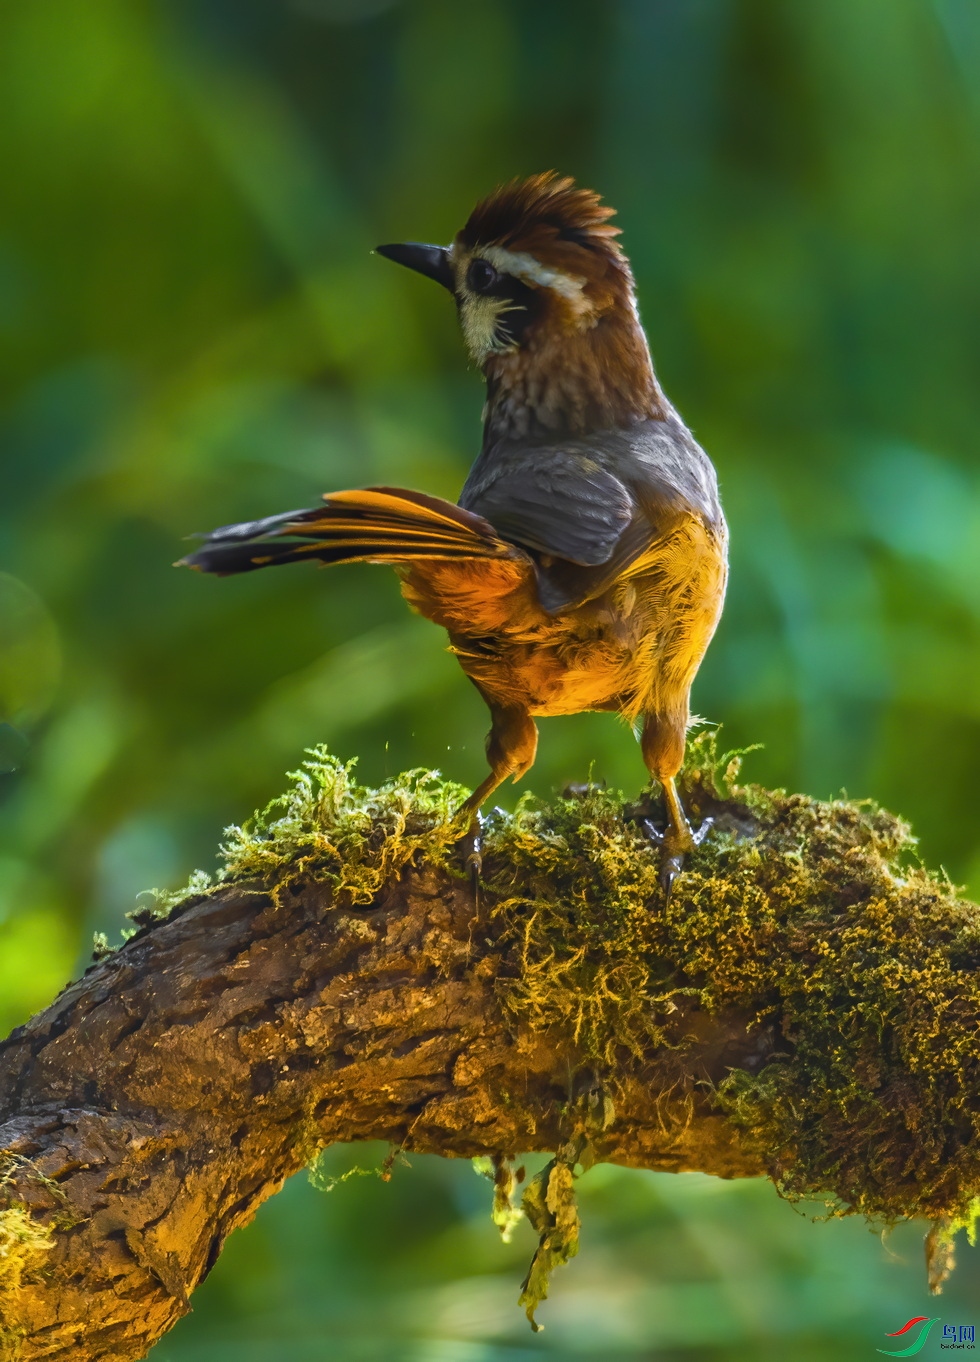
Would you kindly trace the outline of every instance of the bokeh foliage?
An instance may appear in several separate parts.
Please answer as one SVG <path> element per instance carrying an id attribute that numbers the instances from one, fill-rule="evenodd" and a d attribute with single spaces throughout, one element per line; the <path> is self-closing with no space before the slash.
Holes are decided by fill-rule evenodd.
<path id="1" fill-rule="evenodd" d="M 80 966 L 95 928 L 114 936 L 138 892 L 210 863 L 220 829 L 275 793 L 306 745 L 324 740 L 370 783 L 407 767 L 433 765 L 469 784 L 482 774 L 483 709 L 430 627 L 408 615 L 384 569 L 291 570 L 217 582 L 170 569 L 189 531 L 311 502 L 327 487 L 390 481 L 454 496 L 477 445 L 481 386 L 464 364 L 450 304 L 437 289 L 369 254 L 376 241 L 449 238 L 475 199 L 500 178 L 556 165 L 596 186 L 618 207 L 662 381 L 717 463 L 733 534 L 733 589 L 694 699 L 733 745 L 762 741 L 750 777 L 811 792 L 872 795 L 912 820 L 927 860 L 980 891 L 974 784 L 980 751 L 980 384 L 980 254 L 980 15 L 973 0 L 400 0 L 37 0 L 0 9 L 0 329 L 3 459 L 0 546 L 0 1029 L 22 1020 Z M 916 1253 L 897 1266 L 856 1225 L 810 1228 L 765 1189 L 594 1171 L 583 1183 L 584 1251 L 554 1289 L 546 1335 L 532 1343 L 500 1315 L 519 1270 L 473 1213 L 483 1189 L 467 1170 L 424 1161 L 386 1187 L 359 1178 L 324 1199 L 296 1184 L 232 1245 L 190 1320 L 158 1350 L 163 1358 L 312 1359 L 339 1330 L 334 1356 L 484 1361 L 533 1355 L 758 1358 L 861 1356 L 910 1314 L 928 1313 Z M 633 790 L 642 773 L 632 736 L 606 715 L 546 722 L 531 786 L 544 791 L 588 773 Z M 965 1319 L 977 1269 L 968 1256 L 956 1287 Z"/>

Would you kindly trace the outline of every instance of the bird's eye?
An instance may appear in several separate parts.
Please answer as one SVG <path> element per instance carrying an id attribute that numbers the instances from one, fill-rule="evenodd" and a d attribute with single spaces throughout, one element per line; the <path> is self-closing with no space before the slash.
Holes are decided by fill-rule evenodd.
<path id="1" fill-rule="evenodd" d="M 482 258 L 474 258 L 469 266 L 466 278 L 467 285 L 472 292 L 479 293 L 486 293 L 492 288 L 498 278 L 497 272 L 489 262 Z"/>

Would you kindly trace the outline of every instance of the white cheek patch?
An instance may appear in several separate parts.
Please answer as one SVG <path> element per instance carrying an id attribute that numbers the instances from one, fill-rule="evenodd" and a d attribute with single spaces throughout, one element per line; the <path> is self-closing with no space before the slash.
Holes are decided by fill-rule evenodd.
<path id="1" fill-rule="evenodd" d="M 492 353 L 502 353 L 515 348 L 515 344 L 502 336 L 500 325 L 502 315 L 507 311 L 508 305 L 505 299 L 475 296 L 466 291 L 460 299 L 460 321 L 465 341 L 475 361 L 481 361 Z"/>
<path id="2" fill-rule="evenodd" d="M 534 285 L 550 288 L 568 301 L 575 315 L 585 317 L 594 314 L 595 309 L 585 293 L 585 279 L 545 266 L 532 255 L 524 252 L 512 252 L 498 246 L 490 245 L 476 252 L 500 272 L 514 276 Z"/>

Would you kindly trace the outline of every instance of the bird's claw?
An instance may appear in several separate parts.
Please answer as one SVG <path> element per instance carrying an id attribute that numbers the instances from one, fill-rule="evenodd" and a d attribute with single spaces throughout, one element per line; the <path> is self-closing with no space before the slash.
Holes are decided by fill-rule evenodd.
<path id="1" fill-rule="evenodd" d="M 700 846 L 706 838 L 715 822 L 714 817 L 708 816 L 702 822 L 697 830 L 689 829 L 693 843 L 692 849 Z"/>
<path id="2" fill-rule="evenodd" d="M 686 820 L 680 828 L 670 824 L 661 831 L 650 819 L 644 818 L 639 821 L 648 838 L 661 851 L 660 882 L 668 901 L 673 884 L 683 869 L 686 856 L 701 845 L 713 825 L 714 819 L 708 816 L 695 831 Z"/>
<path id="3" fill-rule="evenodd" d="M 469 829 L 458 844 L 462 856 L 464 869 L 468 876 L 472 890 L 475 907 L 479 909 L 480 898 L 479 891 L 480 875 L 482 871 L 482 832 L 484 820 L 480 812 L 475 811 Z"/>

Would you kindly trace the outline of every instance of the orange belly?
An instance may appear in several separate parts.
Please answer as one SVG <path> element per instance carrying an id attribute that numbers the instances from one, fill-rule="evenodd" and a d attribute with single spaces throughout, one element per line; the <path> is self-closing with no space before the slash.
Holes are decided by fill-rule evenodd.
<path id="1" fill-rule="evenodd" d="M 449 631 L 451 648 L 463 669 L 488 699 L 502 705 L 520 705 L 536 716 L 571 714 L 592 710 L 616 710 L 632 721 L 641 713 L 669 711 L 686 704 L 691 684 L 720 616 L 726 581 L 726 535 L 691 517 L 658 541 L 610 588 L 594 600 L 551 617 L 538 604 L 533 567 L 528 560 L 424 560 L 404 573 L 402 591 L 411 606 Z"/>

